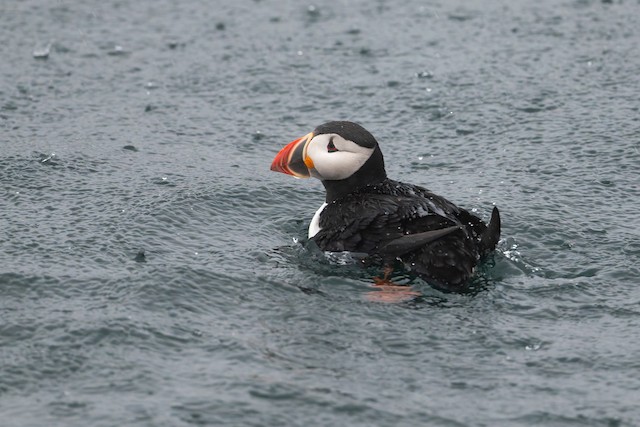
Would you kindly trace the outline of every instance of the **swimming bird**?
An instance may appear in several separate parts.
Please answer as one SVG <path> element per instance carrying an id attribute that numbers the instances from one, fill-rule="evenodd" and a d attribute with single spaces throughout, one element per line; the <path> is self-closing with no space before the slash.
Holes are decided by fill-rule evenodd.
<path id="1" fill-rule="evenodd" d="M 277 154 L 272 163 L 271 170 L 302 178 L 314 177 L 321 181 L 326 191 L 326 199 L 311 220 L 308 236 L 322 251 L 335 252 L 344 251 L 366 253 L 370 259 L 385 267 L 384 279 L 376 278 L 378 284 L 390 284 L 387 278 L 398 260 L 412 272 L 440 290 L 452 292 L 464 292 L 479 262 L 494 249 L 500 237 L 500 214 L 495 206 L 488 224 L 466 210 L 420 186 L 398 182 L 387 177 L 382 152 L 375 137 L 360 125 L 349 121 L 330 121 L 319 126 L 312 132 L 289 143 Z"/>

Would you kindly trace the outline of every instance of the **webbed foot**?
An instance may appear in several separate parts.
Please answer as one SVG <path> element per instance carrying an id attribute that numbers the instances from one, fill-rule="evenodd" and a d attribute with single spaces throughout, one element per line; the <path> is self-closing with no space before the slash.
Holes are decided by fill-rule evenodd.
<path id="1" fill-rule="evenodd" d="M 374 277 L 374 287 L 379 288 L 375 291 L 367 292 L 365 298 L 370 302 L 399 303 L 409 301 L 417 297 L 421 296 L 421 293 L 413 290 L 410 286 L 404 285 L 399 285 L 394 283 L 390 280 L 390 276 L 393 271 L 393 267 L 385 265 L 383 277 Z"/>

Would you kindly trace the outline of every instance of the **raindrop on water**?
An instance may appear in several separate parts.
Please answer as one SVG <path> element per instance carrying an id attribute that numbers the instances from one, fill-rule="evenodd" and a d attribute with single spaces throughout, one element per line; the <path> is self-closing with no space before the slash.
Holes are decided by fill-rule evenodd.
<path id="1" fill-rule="evenodd" d="M 112 49 L 107 52 L 108 55 L 113 56 L 125 56 L 129 53 L 128 52 L 124 50 L 123 46 L 117 45 L 115 45 Z"/>
<path id="2" fill-rule="evenodd" d="M 313 18 L 317 18 L 320 14 L 320 10 L 314 5 L 309 5 L 307 9 L 307 14 L 308 12 L 309 17 Z"/>
<path id="3" fill-rule="evenodd" d="M 429 78 L 433 77 L 433 74 L 429 71 L 423 71 L 416 73 L 416 75 L 419 78 Z"/>
<path id="4" fill-rule="evenodd" d="M 533 343 L 535 344 L 530 344 L 525 346 L 525 350 L 530 351 L 536 351 L 540 349 L 541 347 L 541 343 Z"/>
<path id="5" fill-rule="evenodd" d="M 53 159 L 56 155 L 55 153 L 51 153 L 51 154 L 41 161 L 41 163 L 45 163 Z"/>
<path id="6" fill-rule="evenodd" d="M 35 58 L 42 59 L 47 59 L 50 53 L 51 44 L 50 42 L 47 46 L 40 48 L 36 48 L 33 52 L 33 57 Z"/>

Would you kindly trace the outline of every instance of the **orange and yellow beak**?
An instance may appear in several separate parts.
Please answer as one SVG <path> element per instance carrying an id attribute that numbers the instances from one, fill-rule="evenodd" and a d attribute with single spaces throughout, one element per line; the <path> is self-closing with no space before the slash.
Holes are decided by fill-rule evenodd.
<path id="1" fill-rule="evenodd" d="M 293 141 L 285 146 L 275 157 L 271 165 L 271 170 L 291 175 L 297 178 L 306 178 L 310 177 L 310 169 L 314 168 L 313 162 L 307 154 L 307 146 L 314 136 L 313 132 Z"/>

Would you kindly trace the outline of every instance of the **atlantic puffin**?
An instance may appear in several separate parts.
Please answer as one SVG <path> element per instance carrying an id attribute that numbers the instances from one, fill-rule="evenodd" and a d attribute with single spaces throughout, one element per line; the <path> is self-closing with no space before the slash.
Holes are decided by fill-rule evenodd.
<path id="1" fill-rule="evenodd" d="M 488 224 L 466 210 L 420 186 L 398 182 L 387 177 L 382 152 L 375 137 L 360 125 L 349 121 L 330 121 L 319 126 L 312 132 L 289 143 L 276 156 L 271 165 L 271 170 L 302 178 L 314 177 L 321 181 L 326 191 L 326 199 L 311 220 L 308 236 L 322 251 L 335 252 L 348 251 L 368 254 L 368 258 L 385 267 L 385 282 L 396 261 L 400 261 L 408 270 L 436 288 L 446 292 L 465 292 L 478 263 L 494 249 L 500 237 L 500 217 L 498 209 L 494 207 Z"/>

